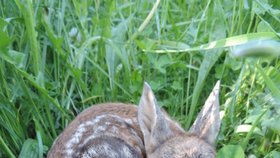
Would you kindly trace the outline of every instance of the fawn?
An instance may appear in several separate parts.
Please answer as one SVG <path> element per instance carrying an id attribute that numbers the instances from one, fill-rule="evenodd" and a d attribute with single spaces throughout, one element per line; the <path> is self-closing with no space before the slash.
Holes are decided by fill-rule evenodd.
<path id="1" fill-rule="evenodd" d="M 215 158 L 215 140 L 218 134 L 220 125 L 219 108 L 219 90 L 220 82 L 218 81 L 212 91 L 206 102 L 189 131 L 185 132 L 183 128 L 176 122 L 171 119 L 168 114 L 161 110 L 149 85 L 145 82 L 138 109 L 136 106 L 122 103 L 111 103 L 101 104 L 90 107 L 79 114 L 57 138 L 48 154 L 49 158 L 71 157 L 94 158 L 184 158 Z"/>

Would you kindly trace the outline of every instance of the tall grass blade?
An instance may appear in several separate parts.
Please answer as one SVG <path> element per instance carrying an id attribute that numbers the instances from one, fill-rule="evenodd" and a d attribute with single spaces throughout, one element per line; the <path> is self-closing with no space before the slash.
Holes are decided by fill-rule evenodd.
<path id="1" fill-rule="evenodd" d="M 276 35 L 275 33 L 271 32 L 262 32 L 258 33 L 252 33 L 236 36 L 231 37 L 219 40 L 213 41 L 207 44 L 202 45 L 197 47 L 183 49 L 173 50 L 169 49 L 163 50 L 148 50 L 144 49 L 143 51 L 147 52 L 158 53 L 175 53 L 186 52 L 197 51 L 208 50 L 218 48 L 222 48 L 234 46 L 238 45 L 245 44 L 250 41 L 257 40 L 261 40 L 278 39 L 276 38 L 280 35 Z"/>
<path id="2" fill-rule="evenodd" d="M 9 148 L 4 141 L 1 136 L 0 134 L 0 144 L 2 151 L 3 153 L 4 151 L 3 155 L 4 154 L 11 158 L 16 158 L 16 157 Z"/>
<path id="3" fill-rule="evenodd" d="M 277 98 L 280 102 L 280 89 L 278 89 L 278 87 L 271 79 L 268 75 L 266 75 L 265 71 L 263 69 L 260 65 L 256 65 L 256 67 L 258 71 L 261 75 L 263 77 L 264 81 L 268 87 L 270 89 L 273 96 L 277 97 Z"/>
<path id="4" fill-rule="evenodd" d="M 35 75 L 36 77 L 38 74 L 40 70 L 41 72 L 41 64 L 42 62 L 40 52 L 39 44 L 37 40 L 37 33 L 35 29 L 34 10 L 33 12 L 32 0 L 26 0 L 22 1 L 18 0 L 15 0 L 16 3 L 19 9 L 23 15 L 24 20 L 26 28 L 27 34 L 27 36 L 29 40 L 30 48 L 31 48 L 30 55 L 32 59 L 32 65 L 33 72 Z"/>
<path id="5" fill-rule="evenodd" d="M 210 51 L 212 52 L 206 55 L 204 55 L 204 58 L 201 65 L 199 69 L 198 75 L 198 79 L 195 84 L 193 92 L 191 104 L 190 109 L 188 114 L 187 125 L 186 123 L 187 128 L 189 128 L 193 119 L 195 110 L 197 106 L 198 101 L 200 96 L 200 94 L 205 83 L 204 83 L 206 78 L 209 73 L 209 72 L 213 66 L 219 58 L 222 53 L 221 49 L 217 51 Z"/>

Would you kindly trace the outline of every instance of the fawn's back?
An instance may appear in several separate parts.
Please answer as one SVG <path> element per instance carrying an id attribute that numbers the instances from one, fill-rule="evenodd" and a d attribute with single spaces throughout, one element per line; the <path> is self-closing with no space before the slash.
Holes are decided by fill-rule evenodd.
<path id="1" fill-rule="evenodd" d="M 112 157 L 135 158 L 144 156 L 144 150 L 143 137 L 136 117 L 137 113 L 137 107 L 133 105 L 128 105 L 120 103 L 107 103 L 93 106 L 85 110 L 76 117 L 67 127 L 63 132 L 57 139 L 49 152 L 48 157 L 58 158 L 63 157 L 92 157 L 90 158 L 97 157 Z"/>
<path id="2" fill-rule="evenodd" d="M 220 125 L 219 108 L 219 101 L 218 97 L 219 91 L 219 83 L 218 81 L 189 131 L 185 132 L 183 128 L 176 122 L 171 119 L 168 114 L 161 110 L 149 85 L 145 83 L 138 108 L 136 106 L 119 103 L 111 103 L 96 105 L 89 108 L 84 111 L 75 118 L 57 139 L 48 154 L 48 157 L 53 157 L 57 158 L 62 157 L 115 158 L 204 158 L 215 158 L 215 140 L 218 133 Z"/>

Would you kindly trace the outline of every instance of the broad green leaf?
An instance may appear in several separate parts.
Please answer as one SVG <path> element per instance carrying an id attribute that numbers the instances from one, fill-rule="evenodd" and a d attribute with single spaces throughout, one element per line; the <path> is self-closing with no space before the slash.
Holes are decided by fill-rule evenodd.
<path id="1" fill-rule="evenodd" d="M 273 151 L 271 152 L 267 155 L 263 158 L 280 158 L 280 152 L 278 151 Z"/>
<path id="2" fill-rule="evenodd" d="M 179 90 L 182 89 L 182 86 L 179 81 L 174 81 L 172 84 L 171 88 L 175 90 Z"/>
<path id="3" fill-rule="evenodd" d="M 19 68 L 23 68 L 25 65 L 26 59 L 26 55 L 23 53 L 12 50 L 10 50 L 6 53 L 7 52 L 0 52 L 0 58 L 1 58 L 10 63 L 15 65 Z"/>
<path id="4" fill-rule="evenodd" d="M 280 135 L 280 122 L 279 124 L 280 120 L 280 117 L 278 116 L 271 118 L 264 120 L 263 120 L 262 124 L 263 126 L 268 128 L 275 132 L 276 134 Z"/>
<path id="5" fill-rule="evenodd" d="M 217 154 L 217 158 L 245 158 L 245 155 L 243 150 L 241 146 L 237 145 L 226 145 L 220 149 Z"/>
<path id="6" fill-rule="evenodd" d="M 251 125 L 241 124 L 243 125 L 238 125 L 235 130 L 235 133 L 247 133 L 251 131 L 252 129 L 253 127 L 254 129 L 253 133 L 261 135 L 263 135 L 261 130 L 259 128 L 255 127 L 255 128 Z"/>

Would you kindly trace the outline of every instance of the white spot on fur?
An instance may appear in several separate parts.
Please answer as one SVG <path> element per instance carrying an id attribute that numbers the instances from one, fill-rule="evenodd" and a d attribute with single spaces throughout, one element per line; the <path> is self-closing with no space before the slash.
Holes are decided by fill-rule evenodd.
<path id="1" fill-rule="evenodd" d="M 104 143 L 105 144 L 96 145 L 91 147 L 86 151 L 88 152 L 83 153 L 82 158 L 86 158 L 99 157 L 101 153 L 106 153 L 106 156 L 112 158 L 116 158 L 118 157 L 117 153 L 114 152 L 111 147 L 110 144 Z"/>
<path id="2" fill-rule="evenodd" d="M 126 158 L 133 158 L 133 156 L 128 147 L 127 146 L 123 146 L 122 150 L 123 154 L 123 156 L 124 154 Z"/>
<path id="3" fill-rule="evenodd" d="M 72 155 L 73 154 L 73 150 L 71 149 L 67 149 L 66 152 L 67 155 Z"/>
<path id="4" fill-rule="evenodd" d="M 138 119 L 136 118 L 132 118 L 133 123 L 137 123 L 138 121 Z"/>
<path id="5" fill-rule="evenodd" d="M 113 119 L 119 123 L 120 123 L 121 127 L 126 127 L 126 123 L 131 125 L 137 122 L 137 119 L 128 119 L 113 115 L 103 114 L 105 115 L 100 115 L 94 118 L 79 125 L 78 127 L 72 136 L 66 143 L 65 147 L 65 151 L 64 151 L 67 157 L 71 157 L 74 155 L 79 155 L 79 151 L 75 151 L 75 147 L 77 144 L 79 149 L 86 145 L 92 140 L 101 135 L 105 134 L 108 129 L 109 129 L 111 133 L 117 134 L 121 132 L 119 127 L 114 125 L 115 124 L 109 121 Z M 90 148 L 87 152 L 82 155 L 82 157 L 95 157 L 99 155 L 97 155 L 98 151 L 105 151 L 109 154 L 108 157 L 117 157 L 116 153 L 110 152 L 108 151 L 112 151 L 111 147 L 107 144 L 103 144 L 100 146 L 94 146 Z M 128 148 L 126 147 L 128 149 L 123 149 L 126 155 L 131 155 L 131 154 Z M 138 138 L 139 140 L 138 135 L 133 129 L 128 129 Z M 91 135 L 90 135 L 85 138 L 85 133 L 91 133 Z M 139 149 L 135 149 L 140 151 L 140 147 Z M 111 127 L 111 129 L 108 128 Z M 99 150 L 97 151 L 94 150 Z"/>
<path id="6" fill-rule="evenodd" d="M 93 139 L 97 138 L 96 137 L 95 135 L 92 135 L 90 136 L 85 139 L 84 138 L 84 142 L 80 144 L 79 143 L 79 147 L 83 147 L 85 145 L 90 141 Z"/>
<path id="7" fill-rule="evenodd" d="M 85 152 L 82 156 L 82 158 L 87 158 L 98 157 L 99 156 L 97 152 L 96 153 L 96 148 L 94 147 L 92 147 L 88 149 L 86 154 Z"/>
<path id="8" fill-rule="evenodd" d="M 112 126 L 112 132 L 115 133 L 119 133 L 119 129 L 115 126 Z"/>
<path id="9" fill-rule="evenodd" d="M 133 121 L 130 119 L 125 119 L 125 122 L 131 125 L 133 124 Z"/>
<path id="10" fill-rule="evenodd" d="M 95 125 L 95 124 L 99 122 L 101 118 L 100 116 L 99 116 L 94 119 L 89 121 L 86 121 L 86 122 L 79 125 L 77 129 L 74 133 L 70 140 L 66 142 L 66 149 L 65 151 L 67 156 L 71 156 L 73 153 L 74 152 L 72 148 L 73 148 L 73 146 L 79 143 L 80 143 L 81 139 L 82 139 L 83 135 L 86 131 L 86 127 Z"/>

